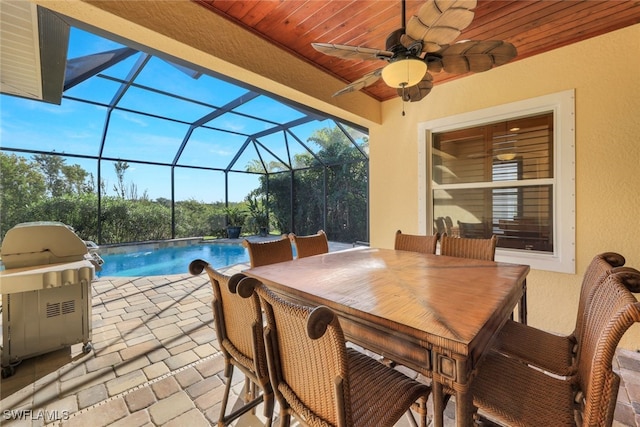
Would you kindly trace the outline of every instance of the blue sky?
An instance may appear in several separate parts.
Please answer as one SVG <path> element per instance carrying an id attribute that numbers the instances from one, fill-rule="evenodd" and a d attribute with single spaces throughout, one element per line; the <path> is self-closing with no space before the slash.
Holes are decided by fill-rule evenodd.
<path id="1" fill-rule="evenodd" d="M 190 100 L 176 99 L 135 87 L 130 88 L 117 106 L 131 111 L 113 110 L 107 130 L 103 156 L 152 162 L 171 163 L 189 128 L 189 124 L 249 91 L 205 74 L 195 80 L 175 66 L 154 56 L 135 80 L 136 84 L 155 88 L 160 91 L 179 95 Z M 58 106 L 0 94 L 0 147 L 15 148 L 71 153 L 97 157 L 108 111 L 103 105 L 95 105 L 66 98 Z M 234 131 L 230 133 L 198 127 L 189 140 L 178 164 L 205 167 L 226 168 L 249 135 L 265 130 L 278 123 L 284 123 L 305 116 L 300 112 L 262 95 L 234 110 L 240 114 L 225 114 L 207 123 L 209 127 Z M 193 199 L 208 202 L 224 201 L 224 173 L 177 167 L 175 174 L 176 200 Z M 93 77 L 66 91 L 65 96 L 87 100 L 100 104 L 109 104 L 121 84 L 117 79 L 124 79 L 142 54 L 138 53 L 101 73 L 106 77 Z M 146 192 L 151 199 L 171 197 L 171 168 L 130 162 L 124 178 L 127 184 L 135 183 L 139 197 Z M 77 29 L 71 28 L 68 58 L 70 59 L 124 47 L 119 44 Z M 259 140 L 270 150 L 260 150 L 264 162 L 291 157 L 307 151 L 288 134 L 290 150 L 288 154 L 281 132 Z M 240 201 L 252 189 L 258 187 L 258 175 L 231 173 L 229 177 L 229 201 Z M 331 119 L 299 126 L 292 131 L 303 143 L 318 128 L 335 126 Z M 112 194 L 116 180 L 113 161 L 103 161 L 102 176 L 106 182 L 108 194 Z M 249 163 L 259 157 L 257 151 L 251 145 L 233 166 L 233 170 L 244 170 Z M 78 164 L 97 177 L 96 160 L 66 157 L 66 165 Z M 171 118 L 182 123 L 139 114 L 132 111 L 143 111 L 148 114 Z M 274 123 L 270 124 L 247 117 L 243 114 L 259 116 Z"/>

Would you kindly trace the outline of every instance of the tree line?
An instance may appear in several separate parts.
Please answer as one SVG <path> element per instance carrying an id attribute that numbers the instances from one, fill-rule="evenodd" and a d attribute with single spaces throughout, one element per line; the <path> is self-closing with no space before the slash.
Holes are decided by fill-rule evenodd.
<path id="1" fill-rule="evenodd" d="M 11 153 L 0 152 L 0 239 L 12 227 L 20 222 L 41 221 L 60 221 L 73 227 L 81 238 L 105 244 L 204 236 L 225 237 L 229 206 L 222 201 L 208 202 L 189 200 L 174 202 L 175 230 L 172 229 L 172 201 L 164 198 L 151 200 L 145 190 L 140 195 L 135 183 L 126 183 L 126 174 L 129 164 L 123 161 L 113 162 L 116 178 L 112 195 L 108 195 L 106 182 L 96 183 L 94 176 L 77 164 L 67 165 L 66 158 L 52 154 L 35 154 L 30 159 Z M 327 128 L 316 132 L 308 141 L 320 147 L 315 156 L 308 153 L 295 156 L 292 173 L 287 165 L 271 164 L 265 165 L 255 161 L 247 166 L 247 171 L 262 173 L 259 187 L 250 192 L 243 202 L 229 204 L 242 214 L 243 234 L 255 234 L 263 224 L 256 214 L 257 210 L 265 217 L 271 233 L 283 233 L 312 234 L 323 228 L 331 240 L 346 242 L 367 239 L 368 161 L 339 128 Z M 98 186 L 100 186 L 100 213 L 98 209 Z"/>
<path id="2" fill-rule="evenodd" d="M 171 217 L 171 201 L 166 199 L 151 200 L 145 191 L 142 195 L 138 195 L 135 183 L 126 184 L 125 175 L 129 163 L 120 161 L 114 163 L 117 180 L 113 187 L 115 195 L 106 195 L 106 184 L 101 182 L 100 234 L 98 227 L 98 199 L 95 180 L 92 175 L 78 165 L 67 165 L 65 158 L 55 155 L 37 154 L 30 160 L 24 157 L 0 152 L 0 183 L 2 194 L 0 201 L 0 231 L 2 238 L 11 227 L 21 222 L 42 221 L 59 221 L 73 227 L 81 238 L 104 244 L 167 239 L 172 238 Z M 221 234 L 225 219 L 224 202 L 208 203 L 188 200 L 176 202 L 176 237 L 209 236 Z"/>

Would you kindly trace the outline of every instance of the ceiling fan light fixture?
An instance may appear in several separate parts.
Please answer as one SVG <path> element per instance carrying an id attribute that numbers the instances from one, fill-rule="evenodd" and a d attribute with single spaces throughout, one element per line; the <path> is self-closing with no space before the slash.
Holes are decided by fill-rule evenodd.
<path id="1" fill-rule="evenodd" d="M 411 87 L 419 83 L 423 78 L 427 71 L 427 64 L 419 59 L 407 58 L 396 61 L 390 63 L 384 67 L 381 74 L 384 81 L 388 86 L 395 88 Z"/>

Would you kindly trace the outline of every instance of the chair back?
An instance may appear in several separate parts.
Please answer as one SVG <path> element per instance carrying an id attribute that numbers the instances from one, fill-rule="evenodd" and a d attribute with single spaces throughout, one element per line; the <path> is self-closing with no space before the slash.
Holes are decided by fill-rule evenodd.
<path id="1" fill-rule="evenodd" d="M 254 374 L 261 384 L 265 384 L 269 379 L 267 362 L 263 336 L 262 314 L 259 298 L 255 295 L 249 299 L 241 298 L 235 294 L 236 278 L 222 274 L 211 267 L 205 260 L 195 260 L 190 264 L 189 269 L 192 274 L 196 275 L 201 273 L 203 269 L 206 271 L 212 285 L 213 295 L 212 305 L 214 317 L 214 325 L 219 344 L 225 357 L 232 358 Z"/>
<path id="2" fill-rule="evenodd" d="M 431 235 L 419 235 L 403 234 L 400 229 L 396 231 L 395 242 L 394 249 L 429 254 L 435 254 L 439 234 Z"/>
<path id="3" fill-rule="evenodd" d="M 577 379 L 579 390 L 576 399 L 582 410 L 577 412 L 579 425 L 592 426 L 611 426 L 618 393 L 620 378 L 612 369 L 612 360 L 617 346 L 624 333 L 636 322 L 640 322 L 640 304 L 631 292 L 640 292 L 640 271 L 626 267 L 622 267 L 617 269 L 604 280 L 602 284 L 594 288 L 587 302 L 589 309 L 585 314 L 584 329 L 578 355 Z"/>
<path id="4" fill-rule="evenodd" d="M 458 232 L 460 237 L 467 238 L 480 239 L 487 238 L 491 233 L 488 223 L 484 222 L 478 223 L 470 223 L 459 221 L 457 221 L 458 225 Z"/>
<path id="5" fill-rule="evenodd" d="M 297 258 L 302 258 L 315 255 L 327 253 L 329 252 L 328 241 L 327 237 L 323 230 L 319 230 L 317 234 L 304 236 L 298 236 L 293 233 L 289 233 L 289 238 L 295 246 L 296 250 Z"/>
<path id="6" fill-rule="evenodd" d="M 440 254 L 442 255 L 483 260 L 493 261 L 495 257 L 496 240 L 497 240 L 495 235 L 488 239 L 484 239 L 466 238 L 462 237 L 456 238 L 443 235 L 440 239 Z"/>
<path id="7" fill-rule="evenodd" d="M 323 426 L 352 425 L 352 415 L 349 389 L 348 362 L 344 336 L 337 317 L 331 310 L 323 306 L 314 309 L 286 301 L 277 296 L 256 279 L 247 278 L 240 283 L 238 291 L 243 296 L 255 290 L 259 295 L 266 318 L 265 343 L 273 387 L 278 400 L 286 412 L 290 409 L 304 419 L 308 425 Z"/>
<path id="8" fill-rule="evenodd" d="M 445 218 L 444 216 L 445 230 L 445 231 L 448 236 L 453 236 L 453 227 L 454 227 L 452 218 L 450 216 L 446 216 Z"/>
<path id="9" fill-rule="evenodd" d="M 575 328 L 572 337 L 577 343 L 573 354 L 577 354 L 577 345 L 581 342 L 585 319 L 585 310 L 587 310 L 587 304 L 594 289 L 601 284 L 606 278 L 615 268 L 623 266 L 625 262 L 625 258 L 620 254 L 612 252 L 608 252 L 599 254 L 594 257 L 585 271 L 582 282 Z"/>
<path id="10" fill-rule="evenodd" d="M 442 235 L 446 233 L 446 227 L 444 217 L 439 217 L 434 220 L 435 230 L 434 234 L 438 233 L 436 234 Z"/>
<path id="11" fill-rule="evenodd" d="M 255 267 L 277 263 L 292 260 L 293 258 L 291 243 L 285 234 L 281 239 L 261 242 L 252 242 L 247 239 L 243 240 L 243 244 L 248 250 L 250 258 L 250 264 L 252 268 Z"/>

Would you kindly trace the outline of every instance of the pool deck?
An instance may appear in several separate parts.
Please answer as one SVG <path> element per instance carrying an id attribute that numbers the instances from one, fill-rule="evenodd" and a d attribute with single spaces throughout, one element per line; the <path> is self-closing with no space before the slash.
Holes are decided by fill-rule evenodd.
<path id="1" fill-rule="evenodd" d="M 132 278 L 99 278 L 92 285 L 93 352 L 83 354 L 81 344 L 25 360 L 17 367 L 14 375 L 0 381 L 0 405 L 2 412 L 0 424 L 8 426 L 183 426 L 196 427 L 216 424 L 224 387 L 223 360 L 213 327 L 211 306 L 212 294 L 207 275 L 194 276 L 178 275 Z M 618 350 L 613 367 L 623 378 L 618 397 L 614 426 L 640 427 L 640 354 L 626 350 Z M 263 425 L 259 405 L 257 416 L 249 414 L 231 425 L 241 427 Z M 236 373 L 231 404 L 236 401 L 243 384 L 241 376 Z M 248 265 L 242 264 L 225 269 L 230 274 L 245 269 Z M 447 408 L 446 426 L 453 426 L 452 408 Z M 404 417 L 396 426 L 408 426 Z M 332 245 L 332 250 L 343 248 Z"/>

